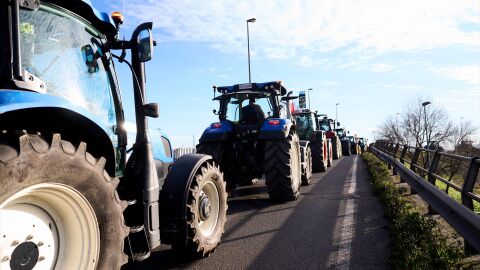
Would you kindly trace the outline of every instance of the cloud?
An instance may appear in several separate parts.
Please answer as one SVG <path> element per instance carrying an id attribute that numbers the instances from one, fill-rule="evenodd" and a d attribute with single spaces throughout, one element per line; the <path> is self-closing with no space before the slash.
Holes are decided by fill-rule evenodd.
<path id="1" fill-rule="evenodd" d="M 381 83 L 376 83 L 376 87 L 377 86 L 380 88 L 387 88 L 401 90 L 406 91 L 410 91 L 421 92 L 426 90 L 426 88 L 424 86 L 412 84 L 399 84 L 389 83 L 379 82 Z"/>
<path id="2" fill-rule="evenodd" d="M 410 0 L 399 1 L 393 0 L 351 0 L 341 1 L 319 0 L 294 0 L 286 1 L 264 0 L 215 0 L 205 1 L 183 0 L 172 1 L 162 0 L 130 0 L 125 2 L 125 13 L 127 22 L 131 24 L 153 19 L 159 41 L 184 41 L 201 42 L 222 51 L 245 54 L 246 40 L 246 19 L 256 17 L 257 21 L 250 25 L 251 48 L 258 56 L 278 59 L 303 56 L 298 64 L 307 65 L 317 64 L 317 60 L 309 57 L 314 54 L 348 48 L 356 53 L 363 52 L 378 54 L 396 51 L 425 50 L 456 45 L 474 49 L 478 47 L 480 18 L 478 1 L 422 0 L 424 1 Z M 465 25 L 473 26 L 465 30 Z M 381 67 L 377 67 L 377 71 L 383 71 Z"/>
<path id="3" fill-rule="evenodd" d="M 464 65 L 466 66 L 451 67 L 443 68 L 439 68 L 433 69 L 434 72 L 445 77 L 453 80 L 460 81 L 473 85 L 480 87 L 480 65 Z"/>
<path id="4" fill-rule="evenodd" d="M 395 68 L 395 66 L 391 64 L 388 64 L 382 63 L 380 64 L 375 64 L 371 65 L 371 70 L 374 72 L 384 72 L 389 71 Z"/>

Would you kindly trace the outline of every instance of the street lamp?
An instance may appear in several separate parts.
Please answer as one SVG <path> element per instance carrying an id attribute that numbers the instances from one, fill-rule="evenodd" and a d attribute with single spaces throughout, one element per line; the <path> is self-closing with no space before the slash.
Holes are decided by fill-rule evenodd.
<path id="1" fill-rule="evenodd" d="M 398 117 L 399 113 L 397 111 L 396 116 L 396 129 L 398 133 Z"/>
<path id="2" fill-rule="evenodd" d="M 335 118 L 337 121 L 338 117 L 338 105 L 339 105 L 341 104 L 337 102 L 336 105 L 336 116 Z"/>
<path id="3" fill-rule="evenodd" d="M 309 110 L 311 110 L 310 103 L 310 96 L 311 98 L 310 91 L 314 90 L 311 88 L 306 89 L 308 90 L 307 93 L 308 91 L 308 96 L 309 106 Z"/>
<path id="4" fill-rule="evenodd" d="M 337 125 L 336 127 L 337 124 L 338 119 L 337 121 L 338 118 L 338 105 L 339 105 L 341 104 L 337 102 L 336 105 L 336 109 L 335 124 L 334 122 L 335 127 L 333 128 L 337 129 Z"/>
<path id="5" fill-rule="evenodd" d="M 424 102 L 423 101 L 422 105 L 424 108 L 424 116 L 425 122 L 424 120 L 425 126 L 425 137 L 427 145 L 427 149 L 429 146 L 429 141 L 427 129 L 427 123 L 426 106 L 432 103 L 428 101 Z"/>
<path id="6" fill-rule="evenodd" d="M 251 18 L 246 21 L 247 23 L 247 40 L 248 56 L 248 62 L 249 78 L 249 83 L 251 83 L 251 73 L 250 60 L 250 56 L 249 39 L 249 23 L 253 23 L 257 20 L 255 18 Z"/>

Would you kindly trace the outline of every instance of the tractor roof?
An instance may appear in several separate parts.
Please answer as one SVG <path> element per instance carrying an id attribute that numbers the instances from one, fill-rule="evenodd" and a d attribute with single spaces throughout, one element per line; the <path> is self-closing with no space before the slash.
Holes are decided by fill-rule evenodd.
<path id="1" fill-rule="evenodd" d="M 112 19 L 110 18 L 109 14 L 104 12 L 100 12 L 94 8 L 90 0 L 71 0 L 67 1 L 61 0 L 45 0 L 45 2 L 49 2 L 56 5 L 64 8 L 80 16 L 92 24 L 96 29 L 100 31 L 108 37 L 112 37 L 117 34 L 117 30 Z"/>
<path id="2" fill-rule="evenodd" d="M 303 114 L 309 114 L 314 113 L 316 112 L 309 110 L 311 109 L 302 108 L 298 108 L 300 109 L 296 109 L 293 113 L 294 115 Z"/>
<path id="3" fill-rule="evenodd" d="M 238 93 L 244 92 L 251 93 L 266 92 L 270 93 L 274 93 L 282 96 L 287 93 L 286 87 L 282 86 L 281 81 L 270 81 L 272 82 L 256 83 L 252 83 L 238 84 L 230 86 L 224 86 L 216 87 L 217 91 L 223 94 Z"/>

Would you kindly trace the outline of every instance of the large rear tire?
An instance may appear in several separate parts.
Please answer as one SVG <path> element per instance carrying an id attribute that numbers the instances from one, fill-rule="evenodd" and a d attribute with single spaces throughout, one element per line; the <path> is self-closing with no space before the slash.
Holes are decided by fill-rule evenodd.
<path id="1" fill-rule="evenodd" d="M 328 156 L 327 163 L 327 167 L 331 167 L 333 164 L 333 150 L 331 140 L 327 140 L 327 146 Z"/>
<path id="2" fill-rule="evenodd" d="M 342 147 L 342 154 L 346 156 L 350 156 L 351 154 L 351 149 L 350 142 L 345 140 L 346 141 L 341 141 Z"/>
<path id="3" fill-rule="evenodd" d="M 187 191 L 188 193 L 186 204 L 187 210 L 186 220 L 177 220 L 177 222 L 181 222 L 185 224 L 176 224 L 175 227 L 180 228 L 186 227 L 186 231 L 179 231 L 172 240 L 172 249 L 178 254 L 185 256 L 196 258 L 206 257 L 210 255 L 219 244 L 224 231 L 224 226 L 226 222 L 227 198 L 225 183 L 223 179 L 223 175 L 218 167 L 210 161 L 204 162 L 196 172 Z M 173 196 L 173 194 L 162 194 L 162 196 Z"/>
<path id="4" fill-rule="evenodd" d="M 311 141 L 310 145 L 312 152 L 312 171 L 315 172 L 325 172 L 327 168 L 327 158 L 326 153 L 327 155 L 326 148 L 326 142 L 322 141 Z"/>
<path id="5" fill-rule="evenodd" d="M 333 159 L 336 160 L 340 158 L 341 156 L 341 150 L 339 151 L 340 146 L 339 144 L 338 137 L 333 137 L 331 140 L 332 144 L 333 154 Z"/>
<path id="6" fill-rule="evenodd" d="M 288 201 L 295 200 L 300 196 L 301 174 L 301 163 L 299 137 L 295 134 L 290 134 L 285 140 L 266 141 L 265 152 L 265 174 L 266 182 L 270 198 L 277 201 Z"/>
<path id="7" fill-rule="evenodd" d="M 54 134 L 50 142 L 38 135 L 18 135 L 7 133 L 0 135 L 0 236 L 0 257 L 4 260 L 1 264 L 12 269 L 33 269 L 37 264 L 44 269 L 117 269 L 129 260 L 123 252 L 124 240 L 130 230 L 124 224 L 122 213 L 126 206 L 125 202 L 120 201 L 116 191 L 119 179 L 110 177 L 104 170 L 105 158 L 96 159 L 87 152 L 85 142 L 75 146 L 70 142 L 61 140 L 60 134 Z"/>

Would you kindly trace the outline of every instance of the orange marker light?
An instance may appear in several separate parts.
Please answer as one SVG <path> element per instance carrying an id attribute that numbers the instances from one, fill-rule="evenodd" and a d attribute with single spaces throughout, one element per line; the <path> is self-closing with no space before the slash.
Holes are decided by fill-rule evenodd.
<path id="1" fill-rule="evenodd" d="M 111 17 L 115 23 L 116 24 L 122 24 L 124 22 L 124 18 L 123 14 L 122 14 L 119 12 L 116 11 L 111 14 Z"/>

